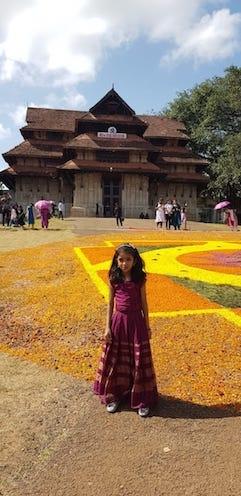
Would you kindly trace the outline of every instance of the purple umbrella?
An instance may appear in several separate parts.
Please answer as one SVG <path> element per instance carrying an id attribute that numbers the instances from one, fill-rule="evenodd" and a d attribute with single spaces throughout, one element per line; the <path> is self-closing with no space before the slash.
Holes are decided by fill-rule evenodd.
<path id="1" fill-rule="evenodd" d="M 228 201 L 222 201 L 215 205 L 214 210 L 216 210 L 224 208 L 229 205 L 230 205 L 230 202 Z"/>
<path id="2" fill-rule="evenodd" d="M 47 200 L 40 200 L 35 203 L 35 209 L 36 207 L 39 211 L 48 209 L 49 210 L 50 210 L 52 206 L 52 202 Z"/>

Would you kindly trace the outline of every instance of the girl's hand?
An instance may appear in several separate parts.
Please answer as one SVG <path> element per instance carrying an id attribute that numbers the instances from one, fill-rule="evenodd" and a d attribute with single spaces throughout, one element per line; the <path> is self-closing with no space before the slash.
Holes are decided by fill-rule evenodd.
<path id="1" fill-rule="evenodd" d="M 106 342 L 106 343 L 110 344 L 112 341 L 112 337 L 110 328 L 106 328 L 104 334 L 104 338 Z"/>

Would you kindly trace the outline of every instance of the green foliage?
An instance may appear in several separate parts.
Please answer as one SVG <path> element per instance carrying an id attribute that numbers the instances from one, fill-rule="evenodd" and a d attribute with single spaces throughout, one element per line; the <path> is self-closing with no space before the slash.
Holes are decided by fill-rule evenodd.
<path id="1" fill-rule="evenodd" d="M 193 151 L 208 159 L 209 163 L 208 171 L 210 178 L 209 191 L 216 196 L 233 196 L 241 195 L 241 154 L 240 150 L 241 138 L 241 68 L 232 66 L 226 69 L 224 77 L 217 77 L 207 80 L 190 90 L 179 93 L 174 101 L 170 103 L 164 111 L 164 114 L 170 117 L 178 119 L 184 122 L 187 128 L 188 133 L 191 139 L 190 143 Z"/>
<path id="2" fill-rule="evenodd" d="M 183 243 L 179 243 L 177 242 L 178 243 L 167 245 L 169 244 L 165 244 L 165 243 L 159 246 L 157 245 L 140 246 L 136 246 L 136 249 L 137 247 L 139 253 L 143 253 L 147 251 L 159 250 L 162 249 L 171 248 L 179 246 L 183 246 Z"/>
<path id="3" fill-rule="evenodd" d="M 212 165 L 213 181 L 212 185 L 213 189 L 217 191 L 218 194 L 220 191 L 223 196 L 225 195 L 231 198 L 236 195 L 241 197 L 241 132 L 235 135 L 231 135 L 226 138 L 223 148 L 222 153 L 216 162 Z"/>

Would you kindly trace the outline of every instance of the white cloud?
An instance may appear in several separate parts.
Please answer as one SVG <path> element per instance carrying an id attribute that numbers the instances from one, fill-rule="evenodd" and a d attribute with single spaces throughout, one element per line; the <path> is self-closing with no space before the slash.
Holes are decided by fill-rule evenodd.
<path id="1" fill-rule="evenodd" d="M 25 122 L 26 115 L 26 111 L 27 107 L 23 105 L 18 105 L 15 109 L 15 110 L 9 113 L 10 116 L 14 122 L 17 126 L 22 126 Z"/>
<path id="2" fill-rule="evenodd" d="M 222 9 L 222 10 L 215 12 L 211 15 L 204 15 L 199 22 L 195 25 L 181 37 L 179 39 L 179 46 L 169 54 L 163 57 L 163 61 L 169 62 L 172 61 L 192 58 L 197 61 L 211 61 L 217 59 L 225 58 L 231 56 L 238 47 L 239 28 L 241 24 L 241 14 L 230 14 L 229 9 Z"/>
<path id="3" fill-rule="evenodd" d="M 182 58 L 191 57 L 195 59 L 208 60 L 231 55 L 236 50 L 239 35 L 238 30 L 241 23 L 240 14 L 231 14 L 228 9 L 222 9 L 223 0 L 147 0 L 124 0 L 117 2 L 110 0 L 53 0 L 8 0 L 8 7 L 1 7 L 0 26 L 0 78 L 5 81 L 17 78 L 25 82 L 44 82 L 46 76 L 51 75 L 55 85 L 70 85 L 85 80 L 93 80 L 107 52 L 141 36 L 152 42 L 167 41 L 174 46 L 166 56 L 166 60 L 173 61 Z M 221 9 L 204 16 L 208 2 L 211 7 L 217 6 Z"/>
<path id="4" fill-rule="evenodd" d="M 9 128 L 4 128 L 4 127 L 0 122 L 0 140 L 8 138 L 11 134 L 11 132 Z"/>
<path id="5" fill-rule="evenodd" d="M 68 91 L 65 96 L 62 97 L 62 100 L 63 104 L 66 108 L 73 109 L 84 109 L 87 103 L 85 97 L 81 94 L 77 92 L 73 91 Z"/>

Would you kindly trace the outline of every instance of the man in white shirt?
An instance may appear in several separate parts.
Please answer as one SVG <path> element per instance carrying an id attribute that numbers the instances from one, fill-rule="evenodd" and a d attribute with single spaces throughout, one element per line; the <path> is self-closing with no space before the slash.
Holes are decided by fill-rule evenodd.
<path id="1" fill-rule="evenodd" d="M 64 217 L 64 204 L 62 200 L 60 200 L 58 204 L 58 216 L 60 220 L 60 217 L 63 221 Z"/>

